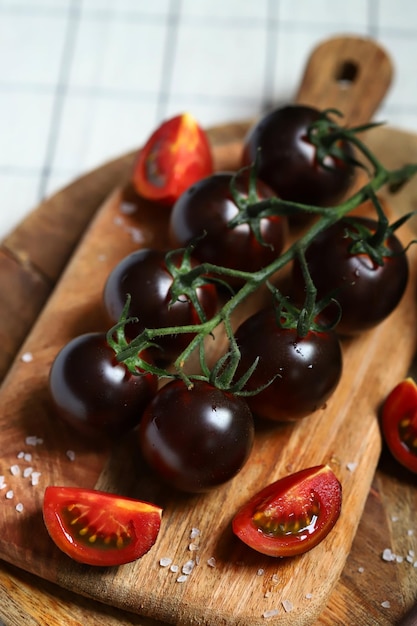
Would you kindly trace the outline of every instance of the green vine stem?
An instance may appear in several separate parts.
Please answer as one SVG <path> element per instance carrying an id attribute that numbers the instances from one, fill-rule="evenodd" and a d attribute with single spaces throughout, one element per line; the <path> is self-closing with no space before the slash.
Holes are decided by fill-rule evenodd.
<path id="1" fill-rule="evenodd" d="M 354 209 L 368 200 L 375 202 L 376 192 L 386 185 L 390 188 L 398 189 L 410 179 L 417 171 L 417 164 L 408 165 L 396 170 L 388 171 L 356 136 L 345 130 L 350 139 L 366 158 L 374 169 L 373 176 L 363 187 L 339 205 L 324 208 L 281 200 L 275 197 L 245 205 L 236 217 L 230 223 L 231 228 L 240 223 L 275 215 L 285 215 L 298 210 L 318 215 L 317 221 L 286 250 L 270 264 L 253 273 L 230 269 L 208 263 L 203 263 L 191 269 L 187 281 L 187 285 L 192 285 L 195 278 L 201 285 L 201 280 L 221 280 L 221 276 L 237 278 L 244 282 L 243 286 L 227 300 L 218 312 L 208 320 L 202 319 L 200 323 L 179 327 L 147 328 L 129 343 L 122 341 L 116 349 L 117 359 L 124 362 L 136 374 L 139 367 L 161 376 L 182 378 L 188 387 L 192 387 L 193 381 L 198 379 L 209 380 L 223 387 L 231 383 L 239 355 L 230 322 L 233 313 L 237 307 L 261 286 L 267 283 L 270 278 L 298 255 L 303 255 L 309 245 L 317 235 L 347 215 Z M 190 342 L 174 362 L 169 371 L 155 367 L 143 361 L 138 355 L 143 350 L 156 343 L 159 337 L 180 333 L 190 333 L 194 335 Z M 215 370 L 210 372 L 204 360 L 204 342 L 221 324 L 224 328 L 233 354 L 228 353 Z M 186 374 L 183 367 L 198 347 L 202 374 Z M 114 336 L 115 328 L 120 329 L 122 322 L 108 332 L 109 339 Z M 378 200 L 375 205 L 380 218 L 382 210 Z M 386 229 L 386 219 L 383 214 L 382 223 Z M 400 218 L 396 224 L 404 223 L 405 219 Z"/>

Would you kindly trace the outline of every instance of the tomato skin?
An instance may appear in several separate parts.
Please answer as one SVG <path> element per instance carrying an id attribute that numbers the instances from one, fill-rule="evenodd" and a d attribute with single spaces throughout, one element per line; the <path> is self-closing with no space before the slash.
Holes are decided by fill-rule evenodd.
<path id="1" fill-rule="evenodd" d="M 385 319 L 398 305 L 406 288 L 409 274 L 408 261 L 401 243 L 393 233 L 384 243 L 395 255 L 386 257 L 382 266 L 375 264 L 367 254 L 350 254 L 349 249 L 353 240 L 346 236 L 346 228 L 352 231 L 352 226 L 346 220 L 341 220 L 317 236 L 307 249 L 306 259 L 311 277 L 317 289 L 317 295 L 319 299 L 336 289 L 334 296 L 341 306 L 342 316 L 336 331 L 343 335 L 354 335 L 374 327 Z M 295 260 L 293 267 L 292 279 L 296 298 L 300 300 L 304 298 L 304 283 L 299 263 Z M 370 228 L 374 233 L 377 222 L 371 218 L 355 217 L 355 221 Z"/>
<path id="2" fill-rule="evenodd" d="M 254 314 L 241 324 L 235 335 L 241 353 L 241 357 L 237 373 L 237 379 L 252 365 L 258 356 L 259 361 L 255 370 L 244 389 L 252 391 L 263 386 L 274 378 L 270 385 L 258 393 L 246 398 L 253 413 L 258 417 L 275 421 L 291 421 L 306 417 L 323 406 L 337 387 L 342 373 L 343 361 L 341 345 L 336 333 L 332 331 L 309 331 L 305 337 L 298 337 L 296 329 L 281 328 L 277 325 L 276 312 L 271 306 Z"/>
<path id="3" fill-rule="evenodd" d="M 187 190 L 174 205 L 171 215 L 169 229 L 173 247 L 184 247 L 204 233 L 204 237 L 196 241 L 195 254 L 201 261 L 239 270 L 253 272 L 270 263 L 281 253 L 287 238 L 288 226 L 286 218 L 277 216 L 261 220 L 261 233 L 264 240 L 269 246 L 258 243 L 248 224 L 242 224 L 234 228 L 228 226 L 229 221 L 238 214 L 238 209 L 232 197 L 230 186 L 234 174 L 230 172 L 219 172 L 200 181 Z M 238 191 L 246 197 L 248 192 L 248 173 L 243 173 L 236 181 Z M 259 182 L 258 187 L 259 198 L 264 199 L 275 195 L 270 188 Z"/>
<path id="4" fill-rule="evenodd" d="M 388 395 L 382 407 L 381 424 L 384 439 L 393 457 L 403 466 L 412 472 L 417 474 L 417 447 L 415 443 L 417 440 L 417 386 L 414 380 L 409 377 L 396 385 Z"/>
<path id="5" fill-rule="evenodd" d="M 188 112 L 165 121 L 154 131 L 138 154 L 134 167 L 132 178 L 133 185 L 138 194 L 145 198 L 166 206 L 171 206 L 186 189 L 197 181 L 213 172 L 213 161 L 211 149 L 207 135 L 192 116 Z"/>
<path id="6" fill-rule="evenodd" d="M 126 324 L 125 329 L 126 336 L 132 339 L 146 328 L 161 328 L 199 323 L 198 315 L 193 305 L 184 299 L 169 306 L 171 295 L 170 291 L 173 279 L 166 266 L 164 251 L 143 248 L 130 254 L 119 262 L 107 278 L 103 293 L 104 305 L 112 324 L 118 321 L 125 305 L 128 293 L 132 297 L 127 316 L 139 318 L 137 322 Z M 188 333 L 154 339 L 162 350 L 149 348 L 154 360 L 168 362 L 174 360 L 192 339 Z M 197 296 L 208 320 L 215 313 L 218 303 L 217 291 L 213 284 L 208 284 L 197 289 Z M 192 262 L 193 267 L 199 263 L 194 258 Z"/>
<path id="7" fill-rule="evenodd" d="M 156 541 L 161 526 L 162 509 L 156 505 L 100 491 L 81 488 L 58 486 L 48 486 L 45 491 L 43 506 L 43 517 L 48 532 L 55 543 L 64 553 L 78 562 L 95 566 L 111 566 L 124 564 L 138 559 L 151 549 Z"/>
<path id="8" fill-rule="evenodd" d="M 312 107 L 300 105 L 292 105 L 275 110 L 265 116 L 249 130 L 244 142 L 242 165 L 246 166 L 258 159 L 258 176 L 275 191 L 278 196 L 285 200 L 320 206 L 328 206 L 336 203 L 346 192 L 351 184 L 353 176 L 353 166 L 329 156 L 327 160 L 328 167 L 324 167 L 317 162 L 316 148 L 306 140 L 308 127 L 319 118 L 320 112 Z M 344 141 L 343 150 L 352 157 L 352 151 L 349 145 Z"/>
<path id="9" fill-rule="evenodd" d="M 141 415 L 147 404 L 157 391 L 157 378 L 151 374 L 135 375 L 130 373 L 124 364 L 117 362 L 114 351 L 108 344 L 104 333 L 88 333 L 71 339 L 59 352 L 52 363 L 49 375 L 49 390 L 53 407 L 59 417 L 84 435 L 95 438 L 99 436 L 110 437 L 119 437 L 139 423 Z M 143 353 L 144 359 L 149 358 Z"/>
<path id="10" fill-rule="evenodd" d="M 280 479 L 264 488 L 251 498 L 235 515 L 232 522 L 232 528 L 237 537 L 254 550 L 271 557 L 291 557 L 305 553 L 320 543 L 332 529 L 340 516 L 342 500 L 342 489 L 339 481 L 331 469 L 324 464 L 305 469 Z"/>
<path id="11" fill-rule="evenodd" d="M 149 465 L 169 484 L 182 491 L 194 493 L 207 491 L 229 480 L 239 472 L 248 458 L 252 448 L 254 439 L 254 426 L 251 412 L 243 399 L 221 390 L 203 381 L 195 381 L 192 389 L 187 389 L 182 380 L 174 380 L 161 388 L 144 413 L 139 432 L 139 442 L 142 453 Z"/>

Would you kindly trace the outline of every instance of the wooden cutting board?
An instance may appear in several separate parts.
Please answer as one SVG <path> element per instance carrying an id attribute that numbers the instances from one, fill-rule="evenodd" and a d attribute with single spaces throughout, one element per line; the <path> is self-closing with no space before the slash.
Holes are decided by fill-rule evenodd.
<path id="1" fill-rule="evenodd" d="M 312 623 L 324 609 L 341 571 L 345 573 L 328 606 L 328 624 L 389 624 L 412 601 L 413 568 L 402 577 L 393 563 L 380 565 L 380 553 L 395 535 L 380 499 L 404 486 L 388 475 L 378 475 L 364 512 L 372 511 L 371 535 L 359 536 L 359 550 L 343 569 L 370 487 L 381 445 L 376 418 L 377 406 L 396 381 L 406 374 L 415 351 L 415 292 L 410 288 L 400 309 L 379 328 L 345 347 L 345 373 L 339 390 L 326 409 L 296 427 L 272 434 L 259 433 L 253 457 L 241 476 L 216 494 L 183 500 L 172 499 L 150 476 L 139 482 L 123 462 L 129 443 L 114 451 L 91 451 L 69 432 L 64 433 L 58 424 L 51 430 L 51 416 L 44 388 L 47 369 L 58 347 L 71 335 L 103 324 L 99 310 L 100 288 L 112 264 L 134 247 L 139 233 L 147 246 L 165 221 L 143 205 L 140 218 L 122 214 L 117 189 L 99 211 L 7 374 L 1 390 L 2 473 L 6 473 L 24 444 L 25 434 L 35 434 L 45 441 L 32 450 L 43 488 L 49 482 L 101 487 L 164 502 L 166 529 L 154 549 L 138 563 L 104 573 L 75 565 L 52 548 L 38 515 L 43 492 L 15 479 L 15 492 L 26 508 L 19 515 L 8 501 L 1 509 L 0 554 L 5 560 L 64 587 L 114 605 L 174 623 L 247 624 L 265 623 L 262 612 L 279 607 L 280 613 L 273 623 L 288 624 Z M 228 524 L 235 508 L 253 490 L 288 471 L 323 461 L 330 462 L 344 485 L 344 513 L 335 530 L 323 544 L 297 561 L 278 562 L 251 554 L 232 539 Z M 13 284 L 18 294 L 4 304 L 12 309 L 23 337 L 30 326 L 30 314 L 21 315 L 23 295 L 34 294 L 34 309 L 41 307 L 91 214 L 110 189 L 123 186 L 131 167 L 131 154 L 78 181 L 43 205 L 3 244 L 1 272 L 2 287 Z M 157 565 L 160 556 L 173 556 L 179 564 L 191 557 L 187 549 L 191 526 L 199 526 L 202 532 L 201 563 L 184 586 Z M 246 123 L 218 129 L 211 133 L 218 168 L 235 167 Z M 42 623 L 52 624 L 56 606 L 70 602 L 76 623 L 95 623 L 94 611 L 103 611 L 81 599 L 73 603 L 69 596 L 37 580 L 45 592 L 41 599 L 54 608 Z M 405 145 L 416 145 L 394 131 L 378 129 L 374 134 L 378 154 L 400 166 Z M 5 566 L 2 590 L 8 590 L 12 619 L 21 614 L 25 586 L 33 584 L 27 576 Z M 410 187 L 395 199 L 395 209 L 402 213 L 415 202 Z M 411 490 L 405 506 L 401 506 L 402 524 L 413 511 Z M 20 340 L 11 338 L 5 369 Z M 211 556 L 217 556 L 218 566 L 213 569 L 202 564 Z M 290 599 L 294 610 L 285 614 L 280 601 Z M 141 618 L 121 616 L 128 623 L 151 623 Z M 64 453 L 70 448 L 76 450 L 76 461 L 71 463 Z M 34 355 L 32 363 L 23 363 L 19 357 L 26 352 Z M 285 445 L 285 455 L 276 459 L 275 445 Z M 380 601 L 391 600 L 391 612 L 380 608 Z M 8 315 L 0 328 L 15 328 Z M 81 202 L 87 212 L 80 217 L 75 209 Z M 88 324 L 80 323 L 80 314 L 88 312 Z M 393 578 L 401 595 L 393 594 Z M 392 142 L 397 142 L 399 150 L 394 153 Z M 354 473 L 346 466 L 357 463 Z M 79 606 L 93 610 L 78 612 Z M 62 237 L 67 245 L 61 250 Z M 339 104 L 327 101 L 324 106 Z"/>

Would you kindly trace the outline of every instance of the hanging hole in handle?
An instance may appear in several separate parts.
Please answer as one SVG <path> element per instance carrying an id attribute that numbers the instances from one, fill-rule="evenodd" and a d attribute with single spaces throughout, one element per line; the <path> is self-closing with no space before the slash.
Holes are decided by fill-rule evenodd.
<path id="1" fill-rule="evenodd" d="M 355 81 L 357 77 L 358 73 L 358 66 L 356 62 L 350 61 L 344 61 L 339 67 L 336 75 L 336 79 L 342 89 L 348 89 Z"/>

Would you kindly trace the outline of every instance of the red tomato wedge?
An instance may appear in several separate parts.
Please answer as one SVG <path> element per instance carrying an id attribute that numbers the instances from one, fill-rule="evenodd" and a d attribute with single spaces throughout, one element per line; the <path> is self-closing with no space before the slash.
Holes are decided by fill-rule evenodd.
<path id="1" fill-rule="evenodd" d="M 161 204 L 171 206 L 187 188 L 199 180 L 213 173 L 213 159 L 210 145 L 206 134 L 193 117 L 187 112 L 162 123 L 152 134 L 139 152 L 133 171 L 132 182 L 137 193 L 143 197 Z"/>
<path id="2" fill-rule="evenodd" d="M 342 496 L 341 484 L 329 466 L 319 465 L 287 476 L 267 486 L 249 500 L 238 512 L 232 522 L 233 531 L 242 541 L 255 550 L 266 555 L 276 557 L 288 557 L 305 553 L 314 547 L 326 537 L 340 516 Z"/>
<path id="3" fill-rule="evenodd" d="M 382 430 L 385 441 L 393 457 L 401 464 L 412 472 L 417 473 L 417 386 L 415 382 L 412 378 L 407 378 L 394 387 L 385 400 L 382 410 Z"/>
<path id="4" fill-rule="evenodd" d="M 45 491 L 43 507 L 43 515 L 46 527 L 55 544 L 72 559 L 85 564 L 97 566 L 108 566 L 119 565 L 133 561 L 143 556 L 155 544 L 160 528 L 162 509 L 153 504 L 95 490 L 57 486 L 48 486 Z"/>

